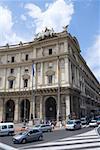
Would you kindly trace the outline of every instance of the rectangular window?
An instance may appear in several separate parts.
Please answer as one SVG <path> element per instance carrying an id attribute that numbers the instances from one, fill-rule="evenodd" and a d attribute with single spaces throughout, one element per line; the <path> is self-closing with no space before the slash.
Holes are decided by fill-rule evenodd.
<path id="1" fill-rule="evenodd" d="M 11 57 L 11 61 L 12 63 L 15 62 L 15 57 L 13 57 L 15 56 Z"/>
<path id="2" fill-rule="evenodd" d="M 8 127 L 9 129 L 14 128 L 13 125 L 8 125 Z"/>
<path id="3" fill-rule="evenodd" d="M 52 75 L 49 75 L 48 78 L 48 83 L 51 84 L 52 84 Z"/>
<path id="4" fill-rule="evenodd" d="M 25 79 L 24 82 L 24 87 L 28 87 L 28 79 Z"/>
<path id="5" fill-rule="evenodd" d="M 14 73 L 14 69 L 11 69 L 10 72 L 12 75 Z"/>
<path id="6" fill-rule="evenodd" d="M 12 89 L 13 87 L 13 80 L 10 80 L 9 83 L 9 88 Z"/>
<path id="7" fill-rule="evenodd" d="M 25 69 L 25 73 L 28 73 L 28 69 Z"/>
<path id="8" fill-rule="evenodd" d="M 25 60 L 27 61 L 29 57 L 28 53 L 27 55 L 26 53 Z"/>
<path id="9" fill-rule="evenodd" d="M 52 55 L 52 49 L 49 49 L 49 55 Z"/>
<path id="10" fill-rule="evenodd" d="M 7 129 L 7 127 L 8 126 L 4 125 L 3 124 L 2 129 Z"/>

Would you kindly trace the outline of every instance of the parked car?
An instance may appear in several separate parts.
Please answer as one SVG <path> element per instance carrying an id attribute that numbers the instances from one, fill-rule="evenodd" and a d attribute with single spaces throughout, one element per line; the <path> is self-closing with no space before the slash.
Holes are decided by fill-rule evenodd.
<path id="1" fill-rule="evenodd" d="M 98 125 L 96 120 L 91 120 L 89 124 L 89 127 L 97 127 Z"/>
<path id="2" fill-rule="evenodd" d="M 8 122 L 4 123 L 0 123 L 0 136 L 5 135 L 13 135 L 15 130 L 14 127 L 14 123 Z"/>
<path id="3" fill-rule="evenodd" d="M 13 143 L 23 143 L 30 142 L 36 140 L 42 140 L 43 138 L 43 134 L 41 130 L 37 129 L 29 129 L 28 131 L 22 132 L 14 136 L 12 140 L 13 140 Z"/>
<path id="4" fill-rule="evenodd" d="M 47 132 L 50 131 L 51 133 L 52 129 L 52 125 L 46 124 L 38 124 L 40 125 L 35 125 L 34 128 L 38 128 L 39 129 L 43 132 Z"/>
<path id="5" fill-rule="evenodd" d="M 77 129 L 81 129 L 81 121 L 79 120 L 68 120 L 67 124 L 66 125 L 66 130 L 72 130 Z"/>

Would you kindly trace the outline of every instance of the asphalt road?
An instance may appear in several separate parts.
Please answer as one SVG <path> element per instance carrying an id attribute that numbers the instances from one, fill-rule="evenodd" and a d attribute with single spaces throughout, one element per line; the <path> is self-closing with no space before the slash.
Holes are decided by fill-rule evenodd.
<path id="1" fill-rule="evenodd" d="M 67 131 L 64 129 L 56 130 L 52 132 L 46 132 L 42 135 L 44 135 L 43 141 L 36 141 L 24 144 L 13 144 L 12 140 L 12 136 L 4 136 L 0 137 L 0 142 L 4 143 L 5 144 L 9 145 L 13 147 L 18 148 L 25 146 L 28 147 L 26 146 L 34 145 L 42 143 L 50 142 L 51 141 L 58 140 L 63 138 L 70 137 L 74 135 L 75 135 L 86 132 L 92 129 L 90 128 L 81 128 L 83 129 L 72 131 Z"/>

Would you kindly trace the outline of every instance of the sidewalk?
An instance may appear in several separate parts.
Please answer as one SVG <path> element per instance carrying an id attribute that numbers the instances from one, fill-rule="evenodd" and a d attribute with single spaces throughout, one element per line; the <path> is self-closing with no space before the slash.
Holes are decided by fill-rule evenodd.
<path id="1" fill-rule="evenodd" d="M 17 123 L 19 124 L 15 124 L 15 132 L 24 131 L 29 128 L 33 128 L 34 125 L 26 124 L 26 125 L 25 127 L 23 123 Z M 65 126 L 60 126 L 62 127 L 58 126 L 55 126 L 53 130 L 58 130 L 65 129 Z"/>

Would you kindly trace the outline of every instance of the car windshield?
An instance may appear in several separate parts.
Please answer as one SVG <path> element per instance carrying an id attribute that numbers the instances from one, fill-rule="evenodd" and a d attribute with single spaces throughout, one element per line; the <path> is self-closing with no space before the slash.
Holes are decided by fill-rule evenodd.
<path id="1" fill-rule="evenodd" d="M 97 121 L 95 120 L 91 120 L 91 123 L 95 123 Z"/>
<path id="2" fill-rule="evenodd" d="M 24 135 L 28 133 L 29 132 L 21 132 L 17 135 Z"/>
<path id="3" fill-rule="evenodd" d="M 35 125 L 36 128 L 37 126 L 37 128 L 41 126 L 39 125 Z"/>
<path id="4" fill-rule="evenodd" d="M 71 120 L 66 123 L 68 124 L 73 124 L 75 122 Z"/>

